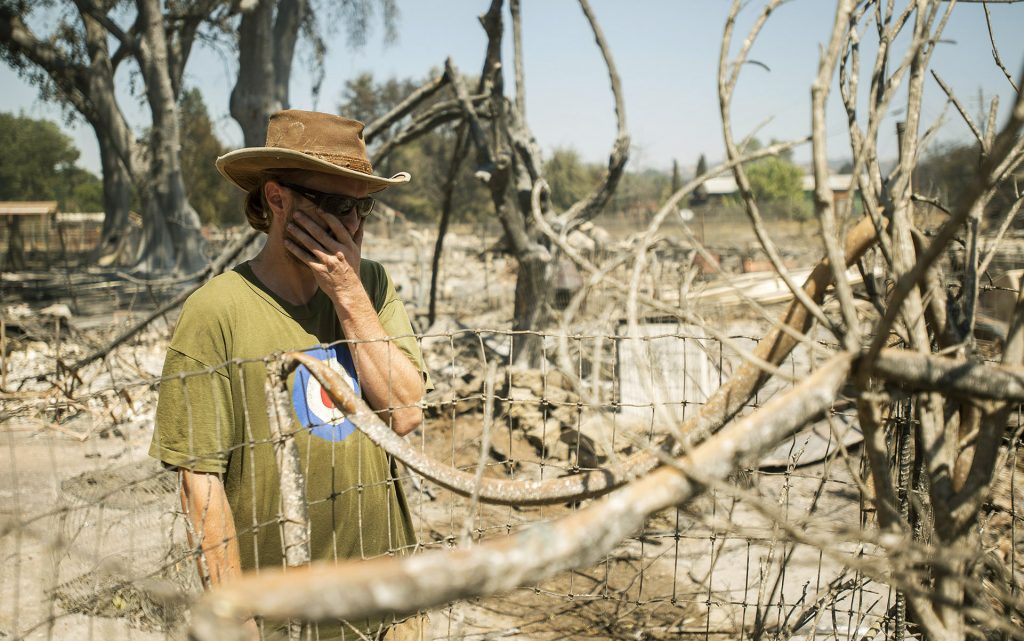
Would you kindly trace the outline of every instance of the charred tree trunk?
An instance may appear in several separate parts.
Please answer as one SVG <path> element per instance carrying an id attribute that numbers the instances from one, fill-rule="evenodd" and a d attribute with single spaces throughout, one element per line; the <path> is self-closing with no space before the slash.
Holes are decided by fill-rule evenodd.
<path id="1" fill-rule="evenodd" d="M 169 73 L 167 42 L 158 0 L 139 0 L 137 4 L 144 32 L 140 43 L 139 61 L 146 84 L 147 97 L 152 114 L 152 125 L 149 143 L 148 189 L 144 195 L 143 219 L 146 232 L 144 241 L 140 247 L 138 266 L 147 271 L 173 271 L 187 273 L 199 271 L 207 264 L 198 216 L 188 201 L 180 166 L 180 141 L 177 103 Z"/>
<path id="2" fill-rule="evenodd" d="M 552 272 L 550 258 L 545 254 L 534 252 L 519 258 L 515 295 L 514 318 L 514 331 L 529 331 L 548 326 L 552 318 L 551 310 Z M 543 339 L 536 334 L 522 334 L 517 340 L 514 346 L 512 357 L 513 362 L 524 367 L 537 367 L 544 360 Z"/>
<path id="3" fill-rule="evenodd" d="M 125 255 L 129 216 L 132 198 L 132 169 L 134 141 L 126 121 L 116 102 L 114 82 L 115 66 L 109 54 L 106 30 L 90 15 L 83 14 L 87 49 L 90 61 L 88 79 L 88 103 L 80 106 L 79 111 L 84 112 L 94 130 L 100 151 L 103 185 L 104 221 L 99 242 L 93 253 L 94 260 L 101 265 L 120 264 L 127 259 Z"/>
<path id="4" fill-rule="evenodd" d="M 275 1 L 263 0 L 242 16 L 239 31 L 239 68 L 237 80 L 230 97 L 230 113 L 242 128 L 245 146 L 257 146 L 263 143 L 269 115 L 281 108 L 274 95 L 274 72 L 271 51 L 273 46 L 272 29 Z"/>
<path id="5" fill-rule="evenodd" d="M 131 175 L 125 166 L 113 143 L 101 134 L 101 129 L 96 128 L 100 151 L 103 186 L 103 200 L 105 216 L 99 241 L 94 251 L 94 260 L 101 265 L 117 264 L 124 258 L 122 254 L 125 250 L 132 195 Z"/>
<path id="6" fill-rule="evenodd" d="M 243 14 L 239 29 L 239 67 L 238 76 L 230 98 L 230 112 L 242 129 L 246 146 L 261 146 L 264 142 L 268 118 L 275 112 L 289 107 L 288 85 L 294 52 L 306 5 L 305 0 L 261 0 L 249 11 Z"/>
<path id="7" fill-rule="evenodd" d="M 282 109 L 286 109 L 290 107 L 289 92 L 290 74 L 299 33 L 307 8 L 307 0 L 280 0 L 273 28 L 273 51 L 272 55 L 274 79 L 273 96 Z"/>

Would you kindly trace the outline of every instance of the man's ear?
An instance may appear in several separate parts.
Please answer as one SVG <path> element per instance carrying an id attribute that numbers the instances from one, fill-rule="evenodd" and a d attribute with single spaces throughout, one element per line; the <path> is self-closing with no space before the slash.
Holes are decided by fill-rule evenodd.
<path id="1" fill-rule="evenodd" d="M 285 211 L 286 207 L 289 203 L 290 193 L 275 180 L 269 180 L 264 183 L 263 189 L 266 201 L 270 206 L 274 213 L 280 213 Z"/>

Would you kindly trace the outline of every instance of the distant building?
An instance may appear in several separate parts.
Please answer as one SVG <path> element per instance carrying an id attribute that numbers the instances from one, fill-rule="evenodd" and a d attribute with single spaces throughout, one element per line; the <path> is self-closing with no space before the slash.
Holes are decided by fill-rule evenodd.
<path id="1" fill-rule="evenodd" d="M 58 210 L 58 201 L 0 201 L 0 218 L 3 222 L 0 239 L 4 247 L 2 263 L 3 270 L 7 271 L 24 269 L 26 265 L 26 251 L 48 248 L 49 231 L 52 227 Z"/>
<path id="2" fill-rule="evenodd" d="M 717 200 L 732 196 L 738 196 L 738 187 L 734 176 L 730 174 L 712 178 L 703 183 L 708 198 L 708 202 L 713 203 Z M 828 177 L 829 185 L 833 192 L 834 203 L 849 199 L 852 192 L 856 191 L 856 182 L 852 174 L 833 174 Z M 801 179 L 801 186 L 806 196 L 811 197 L 815 188 L 815 183 L 813 175 L 804 175 Z"/>
<path id="3" fill-rule="evenodd" d="M 33 254 L 45 254 L 61 252 L 77 252 L 92 249 L 98 241 L 104 218 L 104 212 L 84 213 L 58 211 L 58 201 L 0 201 L 0 267 L 6 271 L 20 270 L 27 268 L 27 258 Z"/>

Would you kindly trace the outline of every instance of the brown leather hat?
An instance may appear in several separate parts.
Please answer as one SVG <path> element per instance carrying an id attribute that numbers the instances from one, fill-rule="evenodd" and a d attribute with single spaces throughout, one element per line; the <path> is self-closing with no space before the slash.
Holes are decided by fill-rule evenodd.
<path id="1" fill-rule="evenodd" d="M 273 114 L 269 119 L 265 146 L 239 149 L 218 158 L 215 166 L 225 178 L 248 193 L 258 186 L 261 175 L 277 169 L 300 169 L 355 178 L 367 182 L 371 193 L 380 191 L 390 186 L 409 182 L 411 175 L 402 171 L 389 178 L 374 175 L 372 166 L 368 158 L 362 133 L 364 126 L 361 122 L 329 114 L 296 110 L 285 110 Z"/>

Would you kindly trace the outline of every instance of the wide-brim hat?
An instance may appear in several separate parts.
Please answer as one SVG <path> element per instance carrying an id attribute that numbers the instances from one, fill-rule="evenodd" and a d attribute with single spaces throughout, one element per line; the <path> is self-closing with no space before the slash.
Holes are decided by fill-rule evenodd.
<path id="1" fill-rule="evenodd" d="M 312 171 L 358 179 L 368 184 L 370 193 L 378 192 L 390 186 L 406 183 L 411 179 L 410 173 L 400 172 L 389 178 L 375 175 L 367 154 L 363 134 L 364 123 L 335 115 L 297 110 L 284 110 L 273 114 L 269 119 L 265 146 L 244 148 L 227 153 L 216 160 L 216 168 L 226 179 L 248 193 L 258 187 L 262 176 L 272 174 L 274 170 L 293 169 Z"/>

